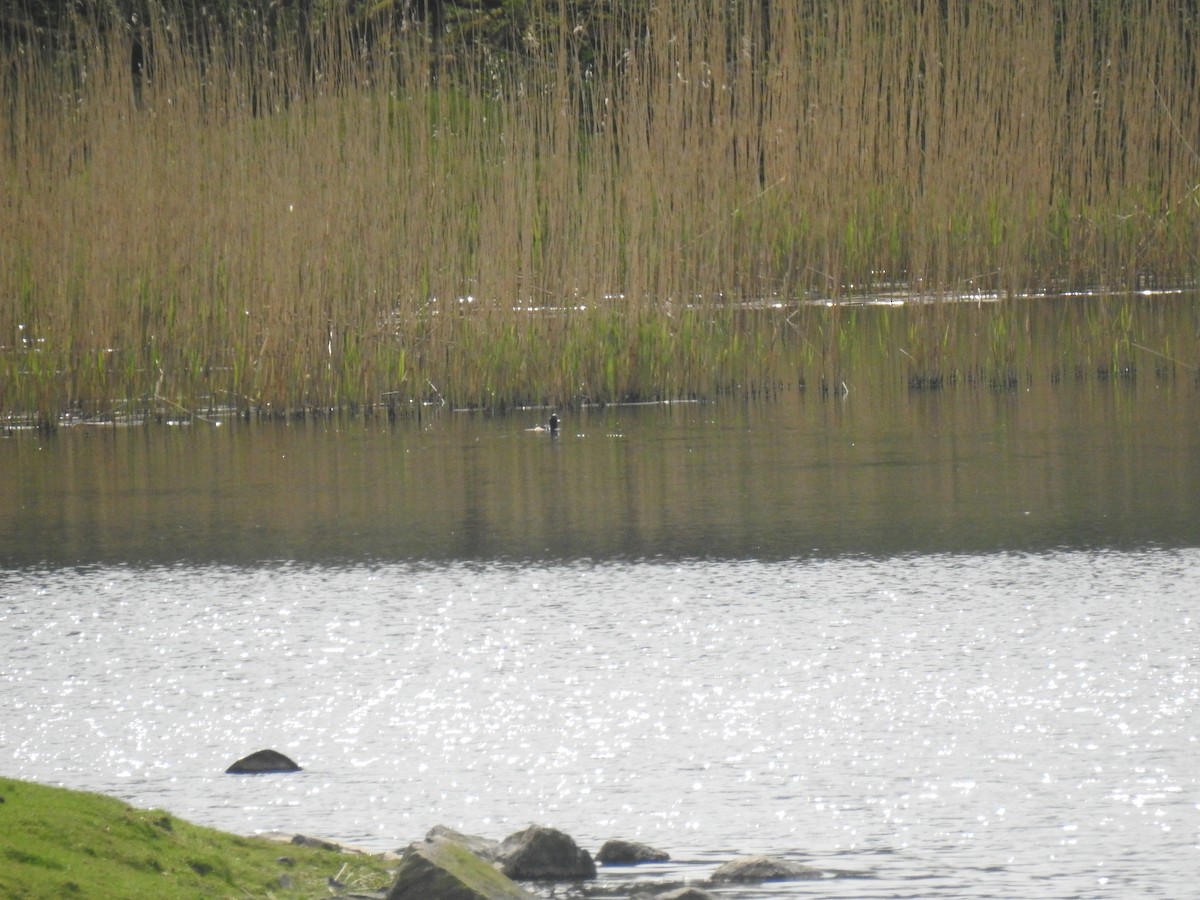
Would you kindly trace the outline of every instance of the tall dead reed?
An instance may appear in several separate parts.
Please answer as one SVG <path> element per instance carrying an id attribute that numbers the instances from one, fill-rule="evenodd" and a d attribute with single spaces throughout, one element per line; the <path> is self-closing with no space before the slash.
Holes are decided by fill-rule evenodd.
<path id="1" fill-rule="evenodd" d="M 439 402 L 488 406 L 772 392 L 801 383 L 836 385 L 873 359 L 890 359 L 921 384 L 1003 368 L 1022 351 L 1006 312 L 988 320 L 1002 332 L 983 341 L 950 306 L 915 306 L 903 326 L 863 340 L 858 312 L 803 304 L 899 287 L 924 297 L 1192 283 L 1200 267 L 1200 26 L 1193 3 L 774 3 L 709 2 L 636 7 L 607 18 L 568 20 L 554 8 L 532 24 L 505 63 L 468 47 L 447 48 L 403 27 L 366 31 L 359 20 L 334 17 L 288 32 L 196 25 L 186 34 L 165 6 L 141 23 L 80 21 L 62 53 L 6 46 L 0 130 L 0 409 L 46 417 L 73 410 L 88 414 L 228 408 L 285 411 Z M 1088 346 L 1131 347 L 1134 317 L 1106 316 Z M 135 43 L 150 49 L 140 76 L 129 69 Z M 1196 351 L 1194 335 L 1162 351 L 1167 357 Z"/>

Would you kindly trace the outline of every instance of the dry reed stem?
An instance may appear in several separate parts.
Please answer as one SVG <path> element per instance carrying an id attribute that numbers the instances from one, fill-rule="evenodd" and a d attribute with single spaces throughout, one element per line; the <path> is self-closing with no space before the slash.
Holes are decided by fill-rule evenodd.
<path id="1" fill-rule="evenodd" d="M 1006 324 L 1003 337 L 964 343 L 960 313 L 924 306 L 907 317 L 905 342 L 865 349 L 852 314 L 799 312 L 798 300 L 860 293 L 897 283 L 927 294 L 1194 281 L 1200 206 L 1198 22 L 1187 5 L 1160 1 L 1136 9 L 1068 4 L 878 4 L 855 0 L 832 5 L 660 4 L 595 36 L 595 66 L 581 67 L 577 32 L 562 21 L 501 69 L 464 57 L 451 73 L 418 38 L 365 54 L 348 21 L 330 21 L 313 36 L 311 52 L 229 34 L 209 34 L 208 53 L 181 42 L 165 17 L 147 22 L 155 57 L 151 79 L 136 93 L 128 71 L 129 31 L 81 27 L 71 59 L 9 49 L 0 64 L 11 76 L 0 119 L 6 149 L 0 160 L 0 409 L 52 415 L 74 407 L 94 414 L 134 407 L 322 409 L 429 400 L 497 406 L 771 391 L 800 381 L 835 384 L 874 353 L 889 354 L 933 381 L 957 373 L 1010 371 L 1031 351 Z M 1114 315 L 1086 339 L 1111 359 L 1128 350 L 1130 322 Z M 744 302 L 781 304 L 779 311 L 740 311 Z"/>

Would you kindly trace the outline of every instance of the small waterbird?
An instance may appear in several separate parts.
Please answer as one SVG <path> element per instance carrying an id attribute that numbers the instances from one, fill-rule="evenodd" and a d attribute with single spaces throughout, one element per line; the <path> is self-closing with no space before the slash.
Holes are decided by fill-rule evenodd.
<path id="1" fill-rule="evenodd" d="M 551 414 L 548 421 L 545 425 L 539 423 L 531 428 L 527 429 L 528 431 L 539 432 L 548 431 L 553 435 L 557 435 L 560 423 L 556 414 Z"/>

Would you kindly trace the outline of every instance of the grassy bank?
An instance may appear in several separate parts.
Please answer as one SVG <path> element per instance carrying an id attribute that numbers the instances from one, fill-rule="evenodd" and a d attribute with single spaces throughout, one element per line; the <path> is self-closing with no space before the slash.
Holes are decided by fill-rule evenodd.
<path id="1" fill-rule="evenodd" d="M 128 900 L 172 898 L 265 897 L 312 898 L 330 896 L 329 877 L 360 890 L 385 890 L 392 878 L 382 857 L 339 852 L 232 835 L 197 826 L 156 810 L 140 810 L 103 796 L 0 778 L 0 861 L 0 894 L 11 898 L 122 897 Z"/>
<path id="2" fill-rule="evenodd" d="M 845 377 L 843 347 L 866 344 L 850 313 L 806 305 L 900 285 L 924 297 L 1096 288 L 1122 296 L 1102 306 L 1091 355 L 1132 343 L 1129 288 L 1195 281 L 1200 243 L 1200 25 L 1190 3 L 988 5 L 821 3 L 783 9 L 715 2 L 659 5 L 641 13 L 530 17 L 511 56 L 430 40 L 423 29 L 364 32 L 359 21 L 331 17 L 301 33 L 213 32 L 186 41 L 160 6 L 141 24 L 79 22 L 62 55 L 3 50 L 7 78 L 0 118 L 0 412 L 116 415 L 224 408 L 251 411 L 405 408 L 423 402 L 494 407 L 748 393 Z M 938 346 L 939 370 L 965 372 L 993 363 L 954 354 L 943 311 L 906 314 L 902 350 Z M 1021 312 L 1003 308 L 974 330 L 1002 350 Z M 149 54 L 136 75 L 129 62 L 136 51 Z M 1070 328 L 1094 329 L 1089 312 Z"/>

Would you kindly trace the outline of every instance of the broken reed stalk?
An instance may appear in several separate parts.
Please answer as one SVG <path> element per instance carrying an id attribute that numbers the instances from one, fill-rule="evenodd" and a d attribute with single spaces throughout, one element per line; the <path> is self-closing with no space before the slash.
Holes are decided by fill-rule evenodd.
<path id="1" fill-rule="evenodd" d="M 866 347 L 854 314 L 797 309 L 799 300 L 859 294 L 900 284 L 925 296 L 1185 282 L 1197 276 L 1200 160 L 1184 138 L 1200 134 L 1200 23 L 1186 5 L 1109 6 L 829 3 L 775 6 L 714 2 L 662 4 L 578 24 L 547 15 L 503 65 L 459 47 L 454 57 L 411 32 L 376 32 L 369 47 L 356 20 L 332 18 L 300 33 L 210 31 L 187 41 L 166 12 L 143 23 L 152 58 L 143 80 L 130 80 L 131 32 L 120 23 L 80 24 L 66 53 L 2 50 L 8 88 L 0 108 L 0 297 L 0 410 L 43 415 L 222 406 L 266 410 L 365 408 L 437 398 L 458 405 L 495 406 L 762 392 L 803 381 L 837 383 L 876 353 L 899 357 L 894 346 Z M 901 350 L 929 364 L 924 378 L 971 371 L 1017 353 L 1010 340 L 964 345 L 958 313 L 923 307 L 909 315 Z M 1089 342 L 1119 348 L 1129 323 L 1114 315 Z"/>

